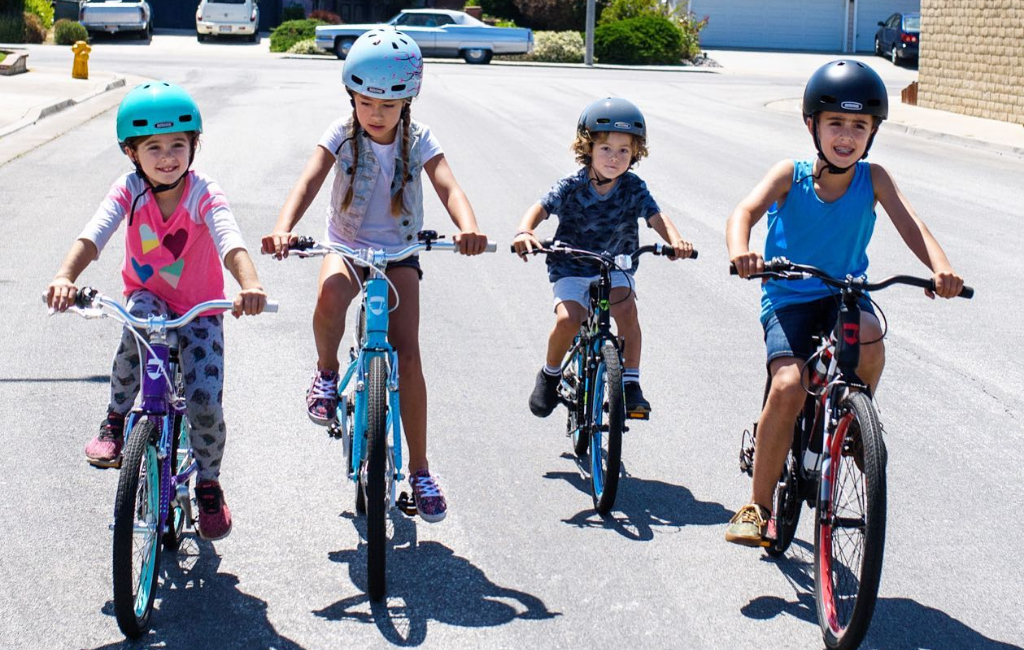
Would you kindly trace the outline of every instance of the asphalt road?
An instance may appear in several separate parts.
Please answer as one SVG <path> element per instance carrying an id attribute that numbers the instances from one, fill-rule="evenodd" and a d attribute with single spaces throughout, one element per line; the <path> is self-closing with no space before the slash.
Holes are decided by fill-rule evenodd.
<path id="1" fill-rule="evenodd" d="M 317 261 L 256 259 L 262 279 L 281 312 L 227 324 L 229 441 L 222 478 L 235 519 L 233 535 L 220 543 L 192 542 L 176 559 L 165 555 L 153 631 L 136 647 L 272 649 L 369 648 L 393 645 L 432 648 L 820 648 L 813 597 L 813 532 L 805 515 L 793 549 L 782 562 L 723 542 L 724 524 L 748 496 L 749 483 L 736 466 L 741 431 L 757 416 L 764 372 L 757 285 L 728 277 L 723 227 L 732 208 L 776 160 L 814 152 L 798 117 L 763 108 L 767 101 L 800 96 L 804 74 L 741 75 L 430 64 L 413 116 L 433 127 L 498 254 L 471 259 L 424 254 L 422 345 L 430 399 L 430 459 L 449 496 L 451 514 L 441 525 L 398 519 L 386 604 L 370 605 L 365 598 L 365 549 L 350 487 L 341 476 L 341 449 L 303 413 L 303 395 L 315 360 L 310 325 Z M 883 131 L 870 157 L 892 173 L 977 295 L 973 301 L 928 301 L 917 289 L 893 288 L 876 296 L 890 322 L 885 373 L 878 401 L 888 438 L 889 520 L 879 604 L 864 648 L 1006 649 L 1024 646 L 1021 541 L 1024 375 L 1012 356 L 1023 335 L 1020 282 L 1023 160 Z M 112 109 L 0 168 L 5 234 L 0 245 L 0 398 L 7 450 L 0 458 L 0 646 L 11 650 L 123 647 L 111 610 L 109 523 L 117 474 L 87 467 L 81 450 L 103 415 L 115 324 L 47 316 L 38 299 L 73 239 L 128 162 L 116 149 Z M 525 265 L 505 251 L 522 213 L 574 165 L 568 149 L 577 115 L 586 102 L 604 95 L 625 95 L 642 107 L 649 120 L 651 157 L 637 168 L 665 211 L 702 253 L 695 263 L 646 259 L 638 278 L 644 341 L 643 386 L 655 409 L 651 421 L 634 425 L 624 441 L 624 478 L 612 517 L 597 517 L 565 436 L 563 412 L 538 421 L 525 406 L 551 323 L 549 284 L 539 259 Z M 206 129 L 196 165 L 223 185 L 251 247 L 269 230 L 289 189 L 326 126 L 347 109 L 337 60 L 274 59 L 240 43 L 197 49 L 189 39 L 157 36 L 151 48 L 126 41 L 95 48 L 90 65 L 182 83 L 199 99 Z M 870 252 L 873 276 L 925 272 L 881 212 Z M 118 291 L 121 253 L 114 244 L 82 279 L 110 293 Z M 324 190 L 297 230 L 319 236 L 328 194 Z M 453 231 L 437 199 L 427 192 L 427 226 Z M 66 56 L 34 51 L 37 64 Z"/>

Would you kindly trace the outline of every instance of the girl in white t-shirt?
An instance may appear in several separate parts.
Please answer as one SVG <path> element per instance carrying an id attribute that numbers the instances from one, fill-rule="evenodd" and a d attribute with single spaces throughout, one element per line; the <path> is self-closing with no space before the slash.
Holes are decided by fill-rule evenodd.
<path id="1" fill-rule="evenodd" d="M 462 255 L 483 253 L 487 240 L 479 231 L 473 209 L 453 175 L 439 144 L 427 127 L 410 119 L 410 104 L 420 90 L 423 60 L 419 48 L 411 38 L 397 30 L 373 30 L 356 39 L 346 59 L 343 76 L 354 109 L 353 114 L 330 125 L 287 198 L 272 233 L 262 239 L 263 252 L 283 258 L 297 238 L 292 232 L 333 168 L 334 172 L 326 234 L 327 239 L 357 248 L 369 247 L 394 251 L 413 243 L 423 223 L 421 170 L 425 172 L 459 232 L 453 239 Z M 386 273 L 398 295 L 398 307 L 390 316 L 388 337 L 397 352 L 401 371 L 401 416 L 408 446 L 410 482 L 419 514 L 427 522 L 441 521 L 448 507 L 436 480 L 430 475 L 426 451 L 426 392 L 418 343 L 420 267 L 416 256 L 388 266 Z M 338 349 L 343 336 L 347 309 L 360 290 L 361 278 L 354 276 L 340 256 L 328 255 L 321 268 L 313 326 L 318 358 L 317 368 L 307 395 L 307 411 L 313 422 L 326 425 L 336 416 L 339 362 Z"/>

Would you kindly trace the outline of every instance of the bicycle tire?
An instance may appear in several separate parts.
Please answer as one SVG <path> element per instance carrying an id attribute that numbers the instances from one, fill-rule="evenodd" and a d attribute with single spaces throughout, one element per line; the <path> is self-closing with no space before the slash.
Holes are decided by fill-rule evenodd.
<path id="1" fill-rule="evenodd" d="M 828 481 L 829 502 L 824 502 L 819 491 L 815 531 L 815 595 L 818 617 L 826 647 L 832 650 L 851 650 L 859 646 L 869 627 L 877 597 L 883 559 L 886 521 L 886 500 L 885 449 L 877 414 L 867 394 L 854 391 L 840 402 L 840 420 L 830 444 L 827 472 L 823 465 L 821 482 Z M 851 506 L 864 510 L 858 514 Z"/>
<path id="2" fill-rule="evenodd" d="M 124 449 L 115 502 L 112 557 L 113 603 L 117 623 L 124 635 L 133 639 L 141 636 L 149 626 L 158 579 L 157 574 L 161 549 L 159 516 L 160 470 L 155 449 L 151 441 L 156 437 L 156 427 L 151 421 L 142 420 L 133 428 Z M 142 535 L 137 534 L 137 528 L 142 529 Z M 140 549 L 136 553 L 137 541 Z"/>
<path id="3" fill-rule="evenodd" d="M 776 487 L 773 503 L 773 511 L 772 518 L 775 530 L 774 540 L 764 549 L 768 555 L 774 557 L 782 556 L 789 548 L 795 536 L 801 512 L 801 503 L 798 486 L 799 476 L 799 469 L 792 449 L 787 457 L 782 476 Z"/>
<path id="4" fill-rule="evenodd" d="M 602 344 L 598 364 L 593 375 L 590 410 L 587 423 L 590 434 L 591 484 L 594 504 L 599 514 L 605 515 L 614 507 L 620 475 L 621 446 L 625 408 L 624 404 L 621 366 L 618 349 L 609 340 Z"/>
<path id="5" fill-rule="evenodd" d="M 177 414 L 172 419 L 172 429 L 175 433 L 172 438 L 171 455 L 172 463 L 171 468 L 172 476 L 182 473 L 190 465 L 192 461 L 187 419 L 183 414 Z M 164 550 L 176 551 L 179 547 L 186 526 L 192 522 L 186 522 L 186 512 L 177 502 L 176 495 L 172 494 L 168 512 L 167 529 L 162 538 Z M 179 460 L 178 455 L 182 449 L 187 450 L 185 456 Z"/>
<path id="6" fill-rule="evenodd" d="M 379 600 L 383 598 L 386 586 L 386 562 L 388 493 L 386 484 L 390 477 L 386 476 L 388 448 L 387 441 L 387 372 L 384 356 L 376 355 L 370 359 L 367 382 L 368 399 L 367 408 L 367 432 L 365 501 L 366 505 L 368 594 L 371 600 Z"/>

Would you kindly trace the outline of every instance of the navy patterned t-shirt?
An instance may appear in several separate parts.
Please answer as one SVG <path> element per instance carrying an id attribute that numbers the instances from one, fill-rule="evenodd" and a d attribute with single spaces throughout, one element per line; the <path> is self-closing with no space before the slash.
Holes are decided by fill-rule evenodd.
<path id="1" fill-rule="evenodd" d="M 645 183 L 635 174 L 628 172 L 621 176 L 613 189 L 605 196 L 600 196 L 591 185 L 587 167 L 558 181 L 540 202 L 546 213 L 559 217 L 555 239 L 575 248 L 615 255 L 634 252 L 639 246 L 638 219 L 648 220 L 662 211 L 648 191 Z M 575 260 L 566 255 L 548 255 L 547 261 L 550 282 L 567 277 L 593 276 L 599 273 L 595 265 L 582 260 Z"/>

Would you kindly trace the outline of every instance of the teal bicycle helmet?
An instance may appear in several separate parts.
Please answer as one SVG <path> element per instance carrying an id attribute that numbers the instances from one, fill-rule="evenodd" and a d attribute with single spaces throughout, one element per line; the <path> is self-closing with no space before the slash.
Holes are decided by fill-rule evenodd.
<path id="1" fill-rule="evenodd" d="M 412 98 L 419 94 L 422 80 L 423 60 L 419 46 L 409 35 L 395 29 L 374 29 L 363 34 L 354 42 L 345 60 L 343 71 L 343 83 L 350 90 L 370 97 L 392 100 Z"/>
<path id="2" fill-rule="evenodd" d="M 134 87 L 123 99 L 118 110 L 116 123 L 118 143 L 123 146 L 128 138 L 166 133 L 185 132 L 202 132 L 202 118 L 198 107 L 190 95 L 179 86 L 165 82 L 151 82 Z"/>

